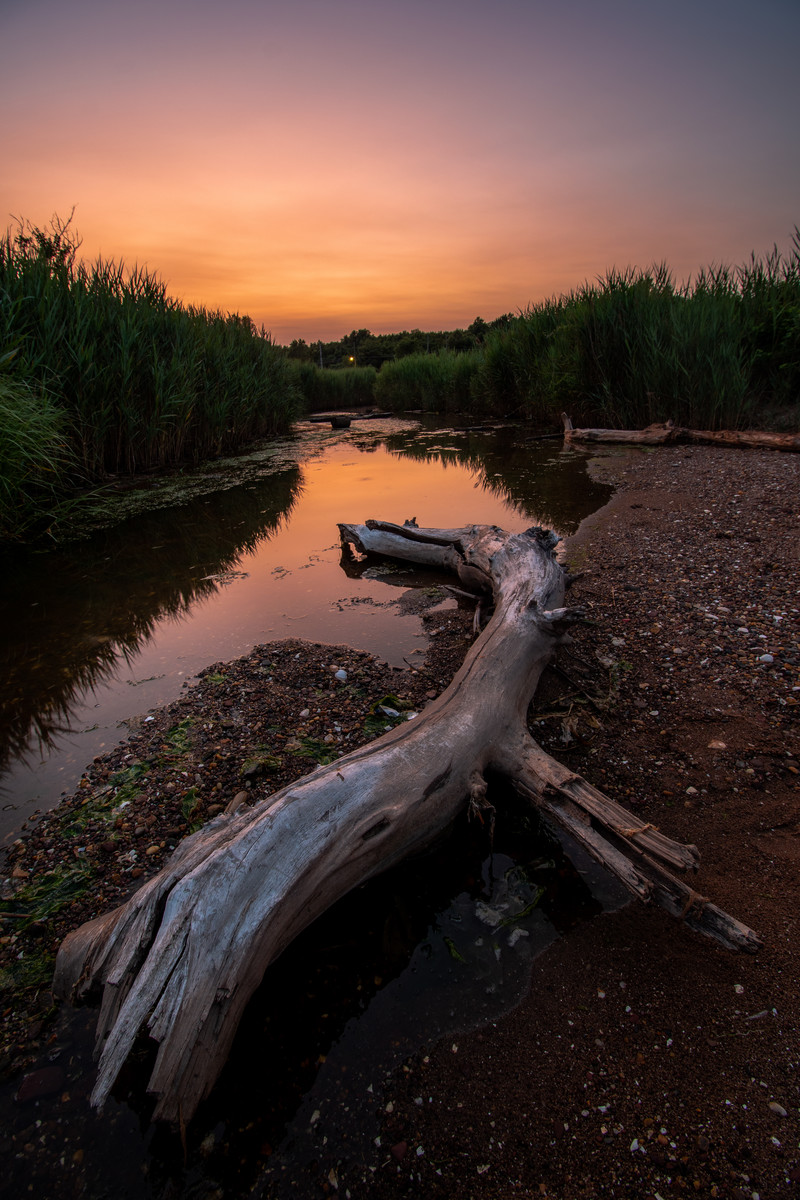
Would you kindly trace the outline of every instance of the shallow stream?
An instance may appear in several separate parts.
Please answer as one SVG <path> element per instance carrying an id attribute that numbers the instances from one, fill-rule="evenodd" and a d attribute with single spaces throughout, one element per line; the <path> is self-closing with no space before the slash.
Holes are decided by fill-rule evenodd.
<path id="1" fill-rule="evenodd" d="M 146 1042 L 132 1055 L 102 1115 L 88 1107 L 95 1010 L 61 1010 L 33 1074 L 0 1087 L 9 1194 L 123 1196 L 133 1200 L 322 1194 L 319 1190 L 369 1194 L 370 1172 L 385 1169 L 393 1072 L 422 1047 L 497 1019 L 528 994 L 533 960 L 570 927 L 624 901 L 620 888 L 575 848 L 554 843 L 507 795 L 491 795 L 499 814 L 494 841 L 466 820 L 438 848 L 356 889 L 301 935 L 269 970 L 242 1023 L 228 1065 L 186 1135 L 151 1125 L 144 1090 L 153 1050 Z M 87 761 L 122 739 L 146 710 L 173 700 L 200 668 L 285 636 L 354 645 L 398 665 L 420 661 L 426 645 L 420 621 L 397 611 L 397 589 L 369 575 L 351 579 L 341 564 L 336 524 L 373 518 L 435 526 L 494 523 L 514 532 L 539 523 L 567 536 L 609 497 L 609 489 L 588 479 L 584 456 L 511 427 L 471 433 L 394 418 L 335 431 L 309 424 L 279 450 L 252 456 L 187 504 L 142 514 L 78 544 L 25 556 L 10 565 L 0 607 L 0 633 L 7 685 L 0 709 L 0 755 L 6 837 L 13 837 L 24 819 L 57 803 L 61 789 L 71 789 Z"/>
<path id="2" fill-rule="evenodd" d="M 609 497 L 610 489 L 588 479 L 583 452 L 563 451 L 561 442 L 536 440 L 517 425 L 480 432 L 461 432 L 416 420 L 390 420 L 355 423 L 346 431 L 304 422 L 294 439 L 207 476 L 208 493 L 183 504 L 141 514 L 82 541 L 19 556 L 3 564 L 5 579 L 0 598 L 0 660 L 5 687 L 0 700 L 0 840 L 8 841 L 34 812 L 55 806 L 64 790 L 72 791 L 86 763 L 124 738 L 133 722 L 151 709 L 173 700 L 201 667 L 245 654 L 255 644 L 288 637 L 355 646 L 399 666 L 424 654 L 426 641 L 418 618 L 397 613 L 395 587 L 375 579 L 347 577 L 340 563 L 337 522 L 361 522 L 371 517 L 399 522 L 414 516 L 420 525 L 449 527 L 486 522 L 515 532 L 539 523 L 565 536 Z"/>

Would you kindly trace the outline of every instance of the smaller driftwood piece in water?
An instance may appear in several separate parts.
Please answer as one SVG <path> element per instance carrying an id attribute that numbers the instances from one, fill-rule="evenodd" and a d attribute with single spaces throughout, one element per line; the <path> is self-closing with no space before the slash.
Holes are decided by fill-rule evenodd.
<path id="1" fill-rule="evenodd" d="M 576 442 L 601 442 L 622 444 L 661 445 L 676 443 L 695 443 L 747 448 L 771 449 L 800 452 L 800 434 L 750 430 L 745 431 L 729 430 L 712 431 L 691 429 L 675 425 L 672 421 L 656 423 L 639 430 L 620 430 L 604 428 L 574 428 L 571 419 L 566 413 L 562 413 L 565 442 L 569 444 Z"/>
<path id="2" fill-rule="evenodd" d="M 81 927 L 65 940 L 56 962 L 56 994 L 76 999 L 99 987 L 103 996 L 97 1031 L 100 1065 L 92 1102 L 103 1104 L 140 1030 L 145 1026 L 160 1045 L 148 1088 L 157 1095 L 156 1117 L 188 1121 L 224 1066 L 241 1014 L 268 966 L 307 925 L 353 887 L 429 844 L 468 806 L 484 807 L 488 772 L 502 773 L 556 827 L 566 831 L 644 902 L 659 904 L 694 928 L 735 949 L 755 950 L 760 942 L 751 930 L 698 894 L 675 874 L 697 867 L 697 848 L 679 845 L 608 798 L 542 750 L 527 731 L 527 711 L 542 671 L 580 613 L 564 606 L 565 576 L 553 553 L 557 538 L 537 528 L 512 536 L 495 527 L 428 529 L 371 521 L 364 525 L 339 525 L 345 553 L 378 554 L 452 570 L 469 592 L 493 600 L 494 613 L 448 688 L 416 718 L 243 811 L 218 817 L 180 844 L 167 865 L 120 908 Z"/>

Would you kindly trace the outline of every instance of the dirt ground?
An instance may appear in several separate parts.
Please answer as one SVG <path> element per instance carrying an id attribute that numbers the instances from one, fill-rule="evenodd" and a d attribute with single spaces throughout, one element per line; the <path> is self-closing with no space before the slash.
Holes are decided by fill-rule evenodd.
<path id="1" fill-rule="evenodd" d="M 659 912 L 633 904 L 580 925 L 535 961 L 529 996 L 512 1013 L 477 1031 L 425 1047 L 394 1074 L 386 1089 L 380 1143 L 372 1160 L 303 1178 L 297 1196 L 506 1198 L 667 1197 L 684 1194 L 765 1200 L 796 1194 L 800 1176 L 800 953 L 797 946 L 800 879 L 800 595 L 800 455 L 684 447 L 600 453 L 589 468 L 619 490 L 564 548 L 569 568 L 581 573 L 568 596 L 589 617 L 549 671 L 531 714 L 531 730 L 547 749 L 625 806 L 675 839 L 698 844 L 703 864 L 692 886 L 757 931 L 765 945 L 754 957 L 730 953 Z M 60 1116 L 76 1098 L 47 985 L 54 950 L 67 930 L 118 902 L 162 864 L 179 838 L 238 798 L 249 803 L 428 703 L 446 685 L 470 641 L 471 614 L 436 595 L 416 593 L 404 601 L 428 612 L 431 653 L 418 671 L 394 670 L 352 650 L 292 643 L 261 647 L 234 663 L 213 665 L 179 702 L 144 719 L 126 744 L 90 765 L 74 796 L 22 834 L 4 866 L 0 973 L 4 1005 L 0 1067 L 13 1085 L 16 1109 L 1 1144 L 30 1195 L 48 1195 L 56 1178 L 64 1195 L 98 1195 L 83 1147 L 65 1146 Z"/>
<path id="2" fill-rule="evenodd" d="M 699 845 L 703 862 L 694 887 L 758 931 L 764 948 L 753 958 L 726 952 L 663 915 L 635 904 L 583 926 L 537 960 L 528 999 L 504 1021 L 451 1045 L 435 1045 L 395 1097 L 396 1138 L 409 1148 L 380 1194 L 403 1197 L 416 1186 L 428 1195 L 474 1197 L 664 1197 L 683 1194 L 765 1200 L 796 1193 L 800 1177 L 800 821 L 799 654 L 800 461 L 793 456 L 681 449 L 599 459 L 595 468 L 620 488 L 611 503 L 587 521 L 566 549 L 570 565 L 585 572 L 569 595 L 596 623 L 580 631 L 558 664 L 580 687 L 593 659 L 608 663 L 616 702 L 601 708 L 569 701 L 570 683 L 562 676 L 565 717 L 533 727 L 545 746 L 612 796 L 672 837 Z"/>

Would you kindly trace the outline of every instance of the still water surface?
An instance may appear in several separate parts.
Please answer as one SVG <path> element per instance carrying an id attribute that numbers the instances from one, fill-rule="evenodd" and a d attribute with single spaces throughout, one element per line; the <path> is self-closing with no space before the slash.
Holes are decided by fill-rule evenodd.
<path id="1" fill-rule="evenodd" d="M 355 890 L 300 936 L 270 969 L 249 1007 L 225 1071 L 182 1143 L 175 1131 L 153 1127 L 142 1095 L 153 1056 L 144 1044 L 132 1055 L 103 1114 L 88 1109 L 95 1011 L 61 1009 L 37 1065 L 60 1073 L 57 1094 L 21 1101 L 16 1078 L 0 1088 L 0 1122 L 17 1153 L 9 1154 L 8 1194 L 65 1195 L 66 1180 L 89 1200 L 124 1194 L 132 1200 L 207 1200 L 221 1196 L 317 1195 L 336 1177 L 341 1193 L 388 1156 L 380 1140 L 397 1065 L 421 1046 L 495 1019 L 526 996 L 532 961 L 576 923 L 624 902 L 620 888 L 576 848 L 552 842 L 506 790 L 494 796 L 499 820 L 491 846 L 475 823 L 460 822 L 445 843 Z M 336 523 L 373 517 L 438 526 L 491 522 L 514 531 L 539 523 L 566 535 L 608 498 L 608 489 L 588 481 L 581 453 L 561 452 L 560 443 L 527 442 L 519 428 L 469 434 L 395 420 L 344 432 L 308 426 L 281 453 L 281 470 L 248 468 L 249 482 L 130 522 L 72 547 L 30 556 L 8 568 L 0 609 L 0 634 L 7 686 L 0 708 L 0 747 L 9 837 L 31 810 L 52 806 L 90 758 L 125 736 L 131 718 L 174 698 L 200 667 L 248 652 L 253 644 L 287 636 L 355 645 L 399 665 L 425 653 L 421 625 L 395 608 L 398 587 L 366 576 L 351 579 L 340 559 Z M 37 732 L 50 743 L 39 751 Z"/>
<path id="2" fill-rule="evenodd" d="M 583 454 L 561 449 L 561 443 L 528 439 L 519 426 L 465 433 L 419 421 L 393 419 L 352 425 L 346 432 L 304 424 L 278 457 L 266 456 L 260 473 L 248 459 L 248 482 L 168 509 L 139 516 L 77 544 L 32 554 L 8 565 L 0 606 L 0 656 L 6 688 L 0 703 L 0 836 L 8 841 L 35 810 L 51 808 L 76 783 L 85 764 L 128 735 L 126 722 L 174 699 L 201 667 L 247 653 L 254 644 L 289 637 L 355 646 L 399 666 L 424 654 L 425 640 L 419 619 L 397 613 L 397 587 L 368 577 L 349 578 L 341 563 L 336 522 L 360 522 L 372 517 L 399 522 L 414 516 L 420 525 L 449 526 L 489 522 L 515 532 L 539 523 L 566 535 L 608 498 L 608 489 L 587 479 Z"/>

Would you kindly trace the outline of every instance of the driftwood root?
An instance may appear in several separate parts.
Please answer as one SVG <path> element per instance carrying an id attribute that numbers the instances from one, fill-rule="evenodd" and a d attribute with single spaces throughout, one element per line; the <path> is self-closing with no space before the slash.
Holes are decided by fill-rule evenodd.
<path id="1" fill-rule="evenodd" d="M 630 813 L 544 752 L 527 731 L 527 711 L 541 674 L 580 612 L 564 607 L 564 573 L 554 556 L 555 536 L 538 528 L 512 535 L 489 525 L 437 531 L 375 521 L 339 526 L 342 543 L 357 550 L 446 568 L 495 610 L 448 688 L 421 715 L 248 809 L 226 812 L 180 844 L 168 864 L 122 907 L 79 928 L 66 939 L 59 952 L 54 987 L 61 998 L 80 998 L 99 986 L 104 994 L 96 1032 L 100 1063 L 92 1103 L 103 1104 L 142 1027 L 160 1044 L 148 1089 L 157 1096 L 156 1118 L 188 1122 L 222 1069 L 242 1013 L 269 964 L 318 915 L 358 884 L 431 843 L 465 808 L 491 826 L 495 814 L 485 796 L 488 772 L 505 775 L 555 829 L 565 831 L 625 884 L 635 898 L 661 906 L 688 925 L 735 949 L 754 950 L 761 943 L 753 932 L 676 878 L 675 872 L 695 871 L 699 858 L 696 847 L 680 845 Z"/>

